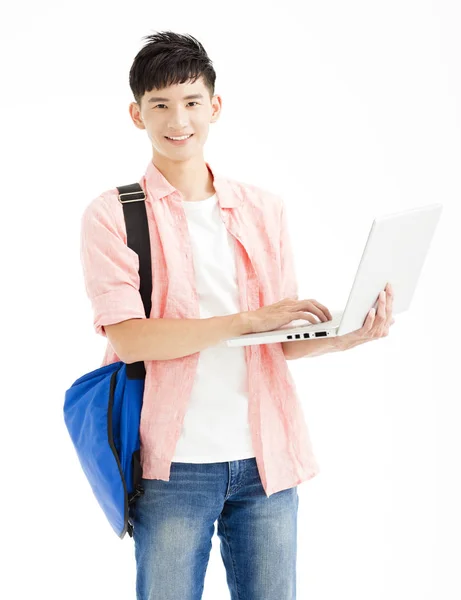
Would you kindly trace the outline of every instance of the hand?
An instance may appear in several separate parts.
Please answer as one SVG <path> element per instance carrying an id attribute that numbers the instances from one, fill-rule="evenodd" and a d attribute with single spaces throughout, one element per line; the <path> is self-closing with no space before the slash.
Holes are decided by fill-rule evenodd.
<path id="1" fill-rule="evenodd" d="M 275 330 L 284 326 L 290 323 L 294 320 L 306 320 L 312 323 L 325 322 L 331 320 L 332 316 L 330 312 L 326 307 L 315 300 L 299 300 L 297 298 L 285 298 L 274 304 L 268 305 L 256 310 L 239 313 L 243 320 L 244 333 L 257 333 Z"/>
<path id="2" fill-rule="evenodd" d="M 371 309 L 364 322 L 362 328 L 345 335 L 337 337 L 343 350 L 346 350 L 361 344 L 388 336 L 389 332 L 390 326 L 394 324 L 395 320 L 392 316 L 393 299 L 394 297 L 391 284 L 387 283 L 384 292 L 380 293 L 377 312 L 375 316 L 374 309 Z"/>

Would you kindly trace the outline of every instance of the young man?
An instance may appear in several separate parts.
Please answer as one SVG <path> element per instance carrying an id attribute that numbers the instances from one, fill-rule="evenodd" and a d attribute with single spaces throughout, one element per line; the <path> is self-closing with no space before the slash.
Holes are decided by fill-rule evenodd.
<path id="1" fill-rule="evenodd" d="M 319 471 L 295 388 L 286 360 L 346 349 L 387 334 L 391 324 L 392 296 L 380 301 L 377 316 L 369 315 L 362 329 L 342 337 L 230 348 L 222 342 L 231 337 L 253 331 L 267 331 L 301 318 L 314 322 L 332 318 L 327 308 L 314 300 L 298 300 L 298 289 L 283 199 L 265 190 L 219 175 L 203 157 L 210 124 L 218 120 L 223 105 L 220 96 L 214 94 L 215 72 L 203 46 L 191 36 L 166 32 L 147 36 L 148 42 L 136 56 L 130 71 L 130 84 L 135 100 L 128 108 L 135 126 L 147 132 L 154 153 L 140 182 L 145 192 L 152 256 L 152 313 L 146 316 L 139 291 L 138 255 L 127 246 L 124 214 L 115 188 L 92 200 L 82 218 L 82 258 L 86 288 L 94 309 L 94 330 L 109 339 L 102 366 L 120 360 L 128 363 L 145 360 L 146 376 L 140 430 L 144 493 L 130 511 L 137 562 L 137 599 L 201 599 L 215 521 L 231 597 L 258 600 L 292 600 L 296 597 L 297 485 L 314 477 Z"/>

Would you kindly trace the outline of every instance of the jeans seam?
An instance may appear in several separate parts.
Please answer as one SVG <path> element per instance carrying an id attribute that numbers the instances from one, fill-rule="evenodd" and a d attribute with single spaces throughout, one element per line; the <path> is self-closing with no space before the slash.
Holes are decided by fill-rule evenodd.
<path id="1" fill-rule="evenodd" d="M 220 519 L 222 524 L 225 537 L 229 548 L 229 552 L 231 559 L 232 569 L 236 586 L 237 598 L 237 600 L 239 600 L 240 596 L 239 589 L 239 585 L 236 573 L 233 555 L 231 547 L 227 533 L 226 526 L 223 518 L 220 515 L 219 519 Z"/>

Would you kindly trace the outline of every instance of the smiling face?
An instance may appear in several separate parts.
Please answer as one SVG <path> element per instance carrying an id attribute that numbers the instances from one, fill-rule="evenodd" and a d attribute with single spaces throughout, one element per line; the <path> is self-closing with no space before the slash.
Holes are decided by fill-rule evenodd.
<path id="1" fill-rule="evenodd" d="M 203 156 L 203 147 L 207 139 L 210 123 L 214 123 L 219 117 L 222 105 L 221 97 L 215 94 L 211 99 L 201 77 L 193 83 L 188 82 L 181 84 L 172 85 L 161 90 L 152 90 L 143 95 L 139 105 L 133 101 L 128 108 L 134 124 L 140 129 L 146 129 L 147 133 L 152 145 L 154 153 L 174 160 L 190 158 L 198 153 Z M 182 136 L 188 134 L 194 134 L 184 142 L 171 142 L 166 137 Z"/>

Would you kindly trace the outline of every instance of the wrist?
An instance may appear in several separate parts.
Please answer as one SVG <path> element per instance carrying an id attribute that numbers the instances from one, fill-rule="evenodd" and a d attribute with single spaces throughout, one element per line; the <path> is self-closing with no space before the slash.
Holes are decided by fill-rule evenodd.
<path id="1" fill-rule="evenodd" d="M 249 317 L 248 311 L 243 312 L 239 312 L 232 316 L 234 317 L 233 323 L 233 327 L 235 332 L 234 336 L 244 335 L 252 332 Z"/>
<path id="2" fill-rule="evenodd" d="M 345 336 L 336 336 L 332 338 L 330 338 L 331 340 L 334 344 L 334 346 L 337 351 L 341 351 L 346 350 L 348 346 L 347 345 L 345 338 Z"/>

